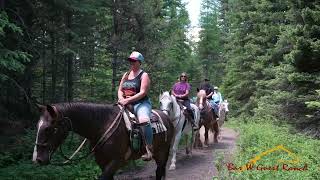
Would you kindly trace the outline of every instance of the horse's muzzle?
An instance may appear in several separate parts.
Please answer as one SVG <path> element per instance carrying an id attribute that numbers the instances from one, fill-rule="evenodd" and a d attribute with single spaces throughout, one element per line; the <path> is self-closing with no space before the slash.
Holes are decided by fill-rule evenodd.
<path id="1" fill-rule="evenodd" d="M 44 160 L 40 158 L 37 158 L 36 161 L 33 162 L 42 166 L 43 165 L 48 165 L 49 164 L 49 160 Z"/>

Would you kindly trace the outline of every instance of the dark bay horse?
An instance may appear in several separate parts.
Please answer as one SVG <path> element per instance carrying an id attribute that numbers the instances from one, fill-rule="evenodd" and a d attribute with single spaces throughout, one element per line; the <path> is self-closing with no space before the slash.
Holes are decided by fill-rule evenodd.
<path id="1" fill-rule="evenodd" d="M 112 179 L 117 170 L 128 162 L 128 160 L 132 160 L 140 158 L 143 153 L 145 153 L 145 149 L 139 152 L 134 152 L 131 148 L 130 143 L 129 134 L 122 116 L 122 108 L 116 105 L 83 103 L 63 103 L 44 106 L 38 106 L 42 113 L 40 119 L 37 125 L 37 131 L 36 144 L 34 148 L 33 161 L 41 165 L 45 165 L 50 162 L 50 158 L 54 151 L 60 146 L 67 136 L 70 130 L 88 139 L 90 142 L 91 151 L 102 171 L 101 179 Z M 159 180 L 165 178 L 166 170 L 166 166 L 170 149 L 170 145 L 173 135 L 174 129 L 167 116 L 161 111 L 156 111 L 162 119 L 167 131 L 153 135 L 153 146 L 154 150 L 153 157 L 157 165 L 156 174 L 156 179 Z"/>
<path id="2" fill-rule="evenodd" d="M 199 127 L 204 126 L 205 128 L 205 132 L 204 137 L 205 135 L 205 140 L 204 144 L 207 145 L 208 145 L 208 133 L 210 129 L 214 134 L 214 142 L 217 143 L 218 141 L 219 129 L 219 125 L 217 120 L 211 107 L 209 102 L 206 97 L 206 93 L 205 90 L 199 90 L 198 94 L 197 92 L 197 97 L 196 104 L 199 108 L 200 112 L 200 118 L 201 118 Z M 199 138 L 200 136 L 199 131 L 196 137 L 196 138 L 197 143 L 196 141 L 195 145 L 198 146 L 199 146 L 200 139 Z"/>

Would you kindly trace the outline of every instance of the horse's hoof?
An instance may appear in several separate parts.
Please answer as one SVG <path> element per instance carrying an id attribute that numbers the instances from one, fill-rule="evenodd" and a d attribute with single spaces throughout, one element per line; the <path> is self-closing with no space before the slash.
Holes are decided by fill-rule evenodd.
<path id="1" fill-rule="evenodd" d="M 190 154 L 190 150 L 188 149 L 186 149 L 186 153 L 187 155 Z"/>
<path id="2" fill-rule="evenodd" d="M 189 158 L 193 157 L 192 156 L 192 153 L 188 153 L 187 156 Z"/>
<path id="3" fill-rule="evenodd" d="M 169 170 L 175 170 L 176 168 L 176 166 L 174 165 L 170 165 Z"/>

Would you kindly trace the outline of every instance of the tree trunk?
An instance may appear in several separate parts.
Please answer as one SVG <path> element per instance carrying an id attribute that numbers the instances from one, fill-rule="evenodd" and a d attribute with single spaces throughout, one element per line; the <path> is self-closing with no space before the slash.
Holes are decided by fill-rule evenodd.
<path id="1" fill-rule="evenodd" d="M 51 98 L 50 102 L 55 102 L 56 100 L 56 84 L 57 68 L 56 55 L 57 57 L 56 50 L 56 46 L 55 48 L 56 42 L 56 38 L 54 32 L 52 32 L 50 33 L 51 39 L 51 95 L 50 93 Z"/>
<path id="2" fill-rule="evenodd" d="M 118 25 L 117 10 L 118 6 L 117 5 L 117 1 L 113 1 L 113 10 L 112 8 L 113 14 L 113 27 L 112 44 L 112 58 L 113 56 L 112 63 L 112 85 L 111 89 L 112 95 L 112 101 L 116 100 L 115 99 L 116 89 L 115 90 L 116 85 L 117 71 L 117 65 L 118 47 Z"/>
<path id="3" fill-rule="evenodd" d="M 43 70 L 42 77 L 42 104 L 45 104 L 46 100 L 46 53 L 45 46 L 43 46 L 42 55 Z"/>
<path id="4" fill-rule="evenodd" d="M 71 20 L 72 16 L 71 11 L 68 11 L 67 9 L 65 16 L 65 21 L 67 30 L 66 37 L 66 47 L 68 50 L 67 54 L 66 55 L 66 77 L 65 82 L 66 80 L 65 88 L 66 92 L 66 97 L 65 97 L 68 102 L 72 101 L 73 97 L 73 54 L 71 51 L 71 44 L 72 40 L 71 33 Z"/>

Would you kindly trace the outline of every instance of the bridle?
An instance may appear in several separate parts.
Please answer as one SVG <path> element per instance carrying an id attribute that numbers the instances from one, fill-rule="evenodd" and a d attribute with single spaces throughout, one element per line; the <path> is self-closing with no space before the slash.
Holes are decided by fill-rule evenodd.
<path id="1" fill-rule="evenodd" d="M 183 113 L 182 109 L 179 107 L 178 109 L 180 110 L 179 117 L 180 118 L 174 118 L 174 121 L 171 122 L 174 122 L 179 121 L 175 124 L 179 124 L 179 123 L 181 119 L 181 117 Z M 167 112 L 170 117 L 170 111 L 171 113 L 170 109 L 163 109 L 161 105 L 160 110 L 163 111 Z M 169 100 L 171 97 L 171 101 L 170 104 L 172 105 L 170 105 L 173 111 L 173 101 L 174 101 L 171 96 L 171 94 Z M 163 98 L 164 100 L 164 98 L 163 96 L 160 100 L 160 103 Z"/>
<path id="2" fill-rule="evenodd" d="M 123 106 L 118 105 L 120 109 L 120 110 L 116 117 L 113 121 L 112 123 L 102 136 L 101 136 L 97 142 L 90 151 L 85 155 L 73 161 L 79 161 L 86 158 L 94 153 L 98 147 L 102 147 L 105 143 L 111 136 L 119 126 L 121 119 L 122 116 L 125 109 Z M 62 150 L 61 145 L 59 147 L 61 156 L 67 160 L 62 163 L 51 163 L 54 165 L 65 165 L 70 162 L 76 153 L 80 151 L 87 139 L 86 137 L 83 141 L 73 154 L 69 157 L 68 157 L 64 154 Z M 36 143 L 37 146 L 48 147 L 49 145 L 49 159 L 50 159 L 54 151 L 53 150 L 54 147 L 48 143 Z M 62 120 L 67 119 L 69 123 L 70 129 L 67 129 L 67 131 L 71 130 L 72 134 L 70 142 L 72 142 L 73 138 L 73 129 L 72 122 L 70 118 L 66 116 L 63 116 Z M 58 127 L 54 127 L 54 134 L 51 135 L 53 135 L 58 132 Z M 62 126 L 65 127 L 69 127 L 67 126 Z M 112 127 L 116 126 L 115 127 L 115 128 Z M 61 121 L 64 122 L 66 121 Z"/>
<path id="3" fill-rule="evenodd" d="M 69 131 L 70 129 L 73 132 L 72 123 L 70 119 L 70 118 L 63 116 L 62 120 L 60 121 L 59 119 L 58 124 L 51 128 L 53 128 L 53 133 L 50 135 L 53 136 L 57 133 L 60 128 L 61 128 L 64 130 L 60 133 L 65 133 Z M 49 158 L 51 157 L 54 152 L 54 148 L 56 147 L 52 146 L 54 145 L 47 142 L 45 143 L 35 143 L 36 146 L 45 147 L 43 148 L 48 148 L 49 152 Z M 61 145 L 60 147 L 60 152 L 62 152 Z M 71 140 L 72 138 L 73 140 L 73 133 L 72 134 Z M 67 119 L 67 121 L 63 120 L 66 119 Z"/>
<path id="4" fill-rule="evenodd" d="M 169 116 L 170 112 L 170 109 L 162 108 L 162 106 L 161 104 L 160 110 L 163 111 L 167 112 Z M 173 102 L 170 102 L 171 105 L 169 106 L 172 106 L 172 110 L 173 108 Z M 164 98 L 163 96 L 160 100 L 161 103 L 161 100 L 165 99 Z"/>

